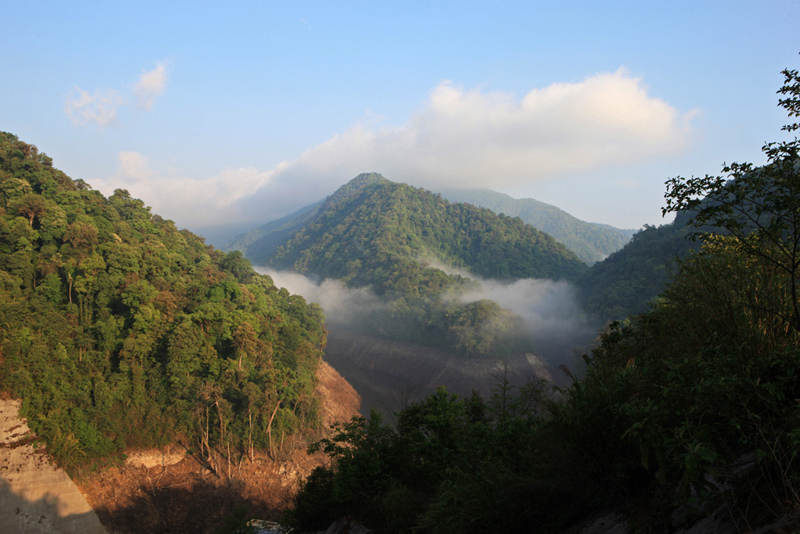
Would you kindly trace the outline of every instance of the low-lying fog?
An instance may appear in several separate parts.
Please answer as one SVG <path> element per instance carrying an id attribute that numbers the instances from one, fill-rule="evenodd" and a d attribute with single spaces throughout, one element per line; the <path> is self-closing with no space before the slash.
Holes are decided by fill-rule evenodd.
<path id="1" fill-rule="evenodd" d="M 439 268 L 451 274 L 455 273 L 467 276 L 480 284 L 479 289 L 469 291 L 450 297 L 454 302 L 467 303 L 484 299 L 493 300 L 506 309 L 511 310 L 523 319 L 527 333 L 531 338 L 535 353 L 554 367 L 564 363 L 571 368 L 575 363 L 575 351 L 586 347 L 596 335 L 598 326 L 588 320 L 578 303 L 574 286 L 568 282 L 543 279 L 523 279 L 510 282 L 482 279 L 472 274 L 427 261 L 429 265 Z M 276 286 L 285 288 L 292 293 L 300 294 L 309 302 L 318 303 L 324 310 L 327 321 L 331 326 L 346 328 L 353 326 L 366 315 L 387 305 L 368 288 L 349 288 L 338 280 L 328 279 L 320 281 L 293 272 L 277 271 L 263 267 L 256 267 L 257 272 L 271 276 Z"/>
<path id="2" fill-rule="evenodd" d="M 370 315 L 388 306 L 368 288 L 351 288 L 336 280 L 315 280 L 296 273 L 275 271 L 267 268 L 255 268 L 259 272 L 271 276 L 275 284 L 320 305 L 325 312 L 329 330 L 325 359 L 350 382 L 362 398 L 361 413 L 366 416 L 372 408 L 382 412 L 389 420 L 408 403 L 421 400 L 443 385 L 450 392 L 466 397 L 476 392 L 488 399 L 504 381 L 515 387 L 532 380 L 543 379 L 563 384 L 570 379 L 557 368 L 565 364 L 576 376 L 583 372 L 583 362 L 579 357 L 596 336 L 597 328 L 586 319 L 577 302 L 575 288 L 567 282 L 535 279 L 506 282 L 479 279 L 473 275 L 467 275 L 481 284 L 478 289 L 446 297 L 445 301 L 465 303 L 488 298 L 520 316 L 534 353 L 518 354 L 503 359 L 458 357 L 442 349 L 380 338 L 364 333 L 363 325 L 369 323 Z M 453 274 L 457 270 L 429 261 L 422 262 Z"/>

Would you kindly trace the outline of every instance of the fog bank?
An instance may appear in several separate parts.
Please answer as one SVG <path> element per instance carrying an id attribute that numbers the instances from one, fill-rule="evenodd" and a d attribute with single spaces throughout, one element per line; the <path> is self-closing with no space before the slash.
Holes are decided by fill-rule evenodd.
<path id="1" fill-rule="evenodd" d="M 535 354 L 553 365 L 565 364 L 572 366 L 575 362 L 575 350 L 583 350 L 596 336 L 598 325 L 588 321 L 578 302 L 576 288 L 569 282 L 544 279 L 524 279 L 513 281 L 486 280 L 433 259 L 419 260 L 431 267 L 438 268 L 450 274 L 459 274 L 476 282 L 476 288 L 445 296 L 442 300 L 456 304 L 466 304 L 485 299 L 494 301 L 503 308 L 511 311 L 521 318 L 523 331 L 515 334 L 528 339 Z M 258 272 L 271 276 L 276 286 L 285 288 L 292 293 L 301 294 L 307 301 L 318 303 L 324 310 L 327 321 L 331 326 L 358 330 L 362 330 L 374 313 L 387 310 L 390 304 L 384 301 L 368 288 L 349 288 L 338 280 L 326 279 L 321 281 L 296 273 L 257 267 Z"/>
<path id="2" fill-rule="evenodd" d="M 258 273 L 270 276 L 277 287 L 286 288 L 290 293 L 302 295 L 307 301 L 319 304 L 325 312 L 327 322 L 336 325 L 346 327 L 357 321 L 366 314 L 385 308 L 386 306 L 377 295 L 367 288 L 351 288 L 346 286 L 338 280 L 330 279 L 318 281 L 300 274 L 288 271 L 279 271 L 264 267 L 253 267 Z"/>

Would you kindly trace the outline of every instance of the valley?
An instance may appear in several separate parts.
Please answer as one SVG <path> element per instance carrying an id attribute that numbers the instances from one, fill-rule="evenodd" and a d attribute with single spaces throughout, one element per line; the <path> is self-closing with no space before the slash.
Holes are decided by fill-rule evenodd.
<path id="1" fill-rule="evenodd" d="M 677 215 L 673 223 L 636 232 L 629 243 L 589 266 L 570 248 L 517 218 L 463 203 L 371 173 L 357 176 L 323 201 L 240 236 L 225 253 L 157 215 L 123 189 L 107 197 L 53 167 L 51 159 L 11 133 L 0 138 L 0 379 L 5 406 L 7 443 L 0 450 L 5 471 L 2 519 L 7 524 L 53 531 L 58 522 L 89 521 L 88 530 L 123 532 L 242 532 L 249 518 L 284 519 L 304 531 L 323 530 L 344 516 L 382 532 L 524 531 L 532 525 L 557 533 L 611 517 L 626 531 L 687 532 L 724 513 L 732 530 L 796 526 L 797 470 L 793 464 L 798 438 L 795 400 L 799 398 L 798 221 L 797 140 L 765 145 L 768 165 L 732 164 L 719 176 L 668 179 L 665 212 Z M 798 116 L 798 71 L 785 71 L 782 106 Z M 46 470 L 56 498 L 30 486 Z M 63 507 L 56 501 L 72 492 L 76 508 Z M 70 477 L 80 488 L 94 515 L 70 487 Z"/>

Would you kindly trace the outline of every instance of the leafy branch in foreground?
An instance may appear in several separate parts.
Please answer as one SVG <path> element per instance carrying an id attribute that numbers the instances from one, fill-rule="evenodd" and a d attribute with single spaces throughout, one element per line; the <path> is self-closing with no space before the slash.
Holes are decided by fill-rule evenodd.
<path id="1" fill-rule="evenodd" d="M 764 266 L 771 266 L 783 274 L 785 281 L 783 290 L 787 293 L 788 309 L 779 307 L 777 302 L 768 303 L 774 313 L 781 317 L 790 328 L 800 332 L 800 305 L 798 301 L 798 276 L 800 272 L 800 160 L 798 156 L 800 142 L 797 137 L 789 141 L 767 143 L 762 148 L 769 163 L 756 169 L 751 163 L 733 163 L 722 168 L 724 175 L 686 178 L 678 177 L 668 180 L 664 213 L 690 210 L 697 213 L 689 223 L 696 227 L 710 225 L 723 230 L 738 241 L 739 251 Z M 779 105 L 786 109 L 790 118 L 800 116 L 800 76 L 797 70 L 783 70 L 785 81 L 778 93 L 788 97 L 779 99 Z M 783 127 L 782 131 L 795 132 L 800 126 L 796 122 Z M 697 231 L 694 237 L 708 237 L 708 231 Z"/>

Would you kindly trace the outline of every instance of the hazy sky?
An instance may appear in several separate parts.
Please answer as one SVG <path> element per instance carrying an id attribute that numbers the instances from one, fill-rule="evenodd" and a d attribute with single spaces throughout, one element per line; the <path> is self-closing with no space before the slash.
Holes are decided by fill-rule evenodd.
<path id="1" fill-rule="evenodd" d="M 389 179 L 429 188 L 484 187 L 552 203 L 585 220 L 631 228 L 660 223 L 665 179 L 678 175 L 717 174 L 725 161 L 764 162 L 759 148 L 766 141 L 782 139 L 780 128 L 788 119 L 776 103 L 782 68 L 800 68 L 800 2 L 795 0 L 707 1 L 413 2 L 337 2 L 4 2 L 0 29 L 0 127 L 54 157 L 56 166 L 109 195 L 118 186 L 143 199 L 154 211 L 192 230 L 223 222 L 263 223 L 325 196 L 360 172 L 379 172 Z"/>

